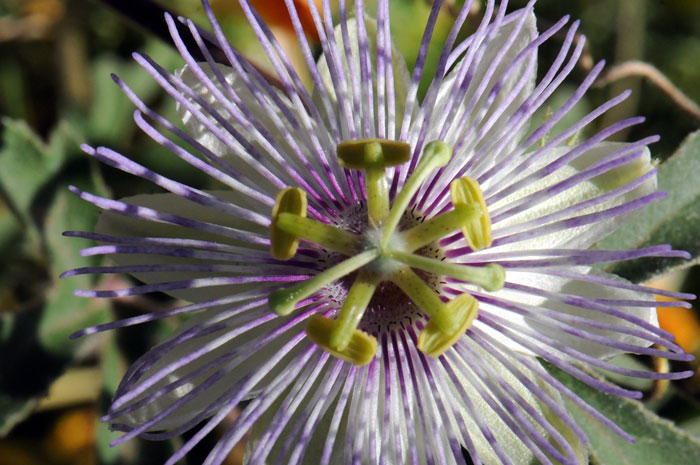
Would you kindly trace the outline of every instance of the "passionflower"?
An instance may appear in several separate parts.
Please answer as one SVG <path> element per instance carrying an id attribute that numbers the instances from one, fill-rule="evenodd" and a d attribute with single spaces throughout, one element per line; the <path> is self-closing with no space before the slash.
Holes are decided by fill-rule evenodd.
<path id="1" fill-rule="evenodd" d="M 618 435 L 633 439 L 549 374 L 538 357 L 603 392 L 634 398 L 642 395 L 592 376 L 580 366 L 647 379 L 677 379 L 690 373 L 658 373 L 625 369 L 606 360 L 623 352 L 681 360 L 690 359 L 658 325 L 653 294 L 692 297 L 637 285 L 602 271 L 598 264 L 647 256 L 686 257 L 664 245 L 637 250 L 598 250 L 590 248 L 629 214 L 660 197 L 648 148 L 655 136 L 624 144 L 605 141 L 615 133 L 643 121 L 642 117 L 620 121 L 579 142 L 576 135 L 628 95 L 625 91 L 560 132 L 552 130 L 582 97 L 602 70 L 603 63 L 596 64 L 568 100 L 542 123 L 532 117 L 574 69 L 585 43 L 567 17 L 538 34 L 532 5 L 507 14 L 507 2 L 486 2 L 483 21 L 467 40 L 455 42 L 472 4 L 466 1 L 450 31 L 424 98 L 417 97 L 441 1 L 434 1 L 412 74 L 391 41 L 389 0 L 379 0 L 374 21 L 360 0 L 351 9 L 341 0 L 336 23 L 328 1 L 308 4 L 323 54 L 315 61 L 293 1 L 285 0 L 314 88 L 308 90 L 271 32 L 247 0 L 239 2 L 277 76 L 274 83 L 228 44 L 207 0 L 202 1 L 212 32 L 182 19 L 199 50 L 187 50 L 172 16 L 165 19 L 186 65 L 173 74 L 139 53 L 133 56 L 175 101 L 185 129 L 152 110 L 119 77 L 114 79 L 137 108 L 133 119 L 145 134 L 215 180 L 221 189 L 207 191 L 167 178 L 108 148 L 83 146 L 85 152 L 104 163 L 147 180 L 167 192 L 112 200 L 73 188 L 77 195 L 104 210 L 94 232 L 70 232 L 66 234 L 98 241 L 84 255 L 109 255 L 115 265 L 72 270 L 65 274 L 129 273 L 145 284 L 119 290 L 82 290 L 78 294 L 99 299 L 162 291 L 192 303 L 171 310 L 145 314 L 79 331 L 83 335 L 173 316 L 188 316 L 178 331 L 138 360 L 125 374 L 106 419 L 112 428 L 126 432 L 116 443 L 135 437 L 166 439 L 199 427 L 167 463 L 177 462 L 236 407 L 248 401 L 209 454 L 206 465 L 219 464 L 250 429 L 248 464 L 465 463 L 467 455 L 475 464 L 586 463 L 586 436 L 563 405 L 564 397 Z M 537 48 L 557 33 L 563 38 L 558 54 L 536 83 Z M 212 48 L 223 52 L 225 63 L 214 61 Z"/>

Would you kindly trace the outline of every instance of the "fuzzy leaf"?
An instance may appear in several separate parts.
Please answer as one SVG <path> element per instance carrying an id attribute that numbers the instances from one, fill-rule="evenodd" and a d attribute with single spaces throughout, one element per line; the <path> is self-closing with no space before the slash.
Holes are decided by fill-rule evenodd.
<path id="1" fill-rule="evenodd" d="M 680 429 L 667 420 L 660 418 L 638 401 L 608 395 L 588 386 L 549 364 L 544 363 L 545 367 L 560 381 L 575 392 L 584 400 L 635 438 L 636 444 L 628 443 L 567 401 L 569 409 L 577 422 L 585 431 L 590 441 L 591 463 L 603 465 L 656 465 L 664 463 L 672 463 L 676 465 L 695 465 L 700 463 L 700 440 Z"/>

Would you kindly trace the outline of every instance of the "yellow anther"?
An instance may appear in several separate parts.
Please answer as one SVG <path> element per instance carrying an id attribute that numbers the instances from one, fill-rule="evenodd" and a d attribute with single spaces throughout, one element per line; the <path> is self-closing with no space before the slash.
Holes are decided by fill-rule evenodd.
<path id="1" fill-rule="evenodd" d="M 279 228 L 277 224 L 280 214 L 284 213 L 288 213 L 302 217 L 306 217 L 307 209 L 307 204 L 306 193 L 301 189 L 292 187 L 288 187 L 279 192 L 276 198 L 271 217 L 270 232 L 270 251 L 273 258 L 281 260 L 290 260 L 296 253 L 300 238 L 298 235 L 288 233 Z"/>
<path id="2" fill-rule="evenodd" d="M 452 316 L 454 320 L 458 325 L 454 331 L 447 333 L 442 331 L 432 320 L 428 322 L 419 335 L 417 345 L 418 349 L 427 355 L 433 357 L 438 357 L 444 353 L 458 341 L 472 325 L 478 313 L 478 305 L 476 299 L 467 293 L 463 293 L 446 304 L 447 309 Z"/>
<path id="3" fill-rule="evenodd" d="M 331 335 L 337 323 L 335 320 L 324 317 L 320 315 L 313 315 L 307 320 L 306 333 L 310 340 L 335 357 L 339 358 L 359 366 L 369 363 L 375 356 L 377 349 L 377 340 L 372 336 L 364 332 L 357 329 L 354 330 L 345 348 L 341 350 L 334 349 L 331 345 Z"/>
<path id="4" fill-rule="evenodd" d="M 410 158 L 410 145 L 404 142 L 369 138 L 371 139 L 363 139 L 344 141 L 337 145 L 337 154 L 340 164 L 345 168 L 357 170 L 364 170 L 370 167 L 375 167 L 379 166 L 383 169 L 387 167 L 397 166 L 407 162 Z M 378 148 L 368 151 L 366 146 L 373 146 Z"/>
<path id="5" fill-rule="evenodd" d="M 482 191 L 477 181 L 471 178 L 465 177 L 454 180 L 451 184 L 451 200 L 453 205 L 457 208 L 472 205 L 477 205 L 480 207 L 482 214 L 478 219 L 470 222 L 461 228 L 468 245 L 475 251 L 489 247 L 492 243 L 491 226 L 491 220 L 485 202 Z"/>

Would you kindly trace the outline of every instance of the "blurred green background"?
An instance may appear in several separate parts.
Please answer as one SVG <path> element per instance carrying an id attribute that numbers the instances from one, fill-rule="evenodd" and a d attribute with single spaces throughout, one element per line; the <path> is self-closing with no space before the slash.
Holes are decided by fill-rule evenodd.
<path id="1" fill-rule="evenodd" d="M 177 443 L 150 443 L 134 441 L 114 449 L 106 445 L 116 437 L 98 422 L 126 365 L 176 326 L 177 320 L 76 340 L 69 340 L 67 335 L 87 325 L 176 305 L 169 297 L 157 295 L 106 302 L 73 297 L 72 290 L 99 285 L 89 276 L 58 281 L 60 272 L 97 261 L 79 256 L 78 251 L 89 243 L 60 236 L 64 229 L 91 229 L 98 212 L 66 191 L 69 184 L 114 197 L 154 191 L 154 186 L 95 163 L 81 152 L 78 144 L 107 145 L 170 177 L 200 187 L 211 187 L 211 180 L 180 162 L 138 131 L 132 120 L 133 107 L 109 77 L 112 72 L 120 76 L 149 104 L 177 122 L 173 103 L 131 58 L 133 50 L 148 54 L 169 70 L 183 65 L 173 47 L 153 34 L 162 24 L 161 16 L 146 14 L 150 2 L 122 1 L 144 16 L 135 22 L 97 0 L 0 0 L 0 257 L 0 465 L 162 464 Z M 659 75 L 673 83 L 690 104 L 690 112 L 645 77 L 633 76 L 611 82 L 600 81 L 570 115 L 570 122 L 626 88 L 634 89 L 635 95 L 596 124 L 600 126 L 625 117 L 642 114 L 648 120 L 619 138 L 630 141 L 656 133 L 663 139 L 651 148 L 656 159 L 665 160 L 700 123 L 691 106 L 700 99 L 700 0 L 540 0 L 535 7 L 541 31 L 566 14 L 583 21 L 579 31 L 589 37 L 584 56 L 566 84 L 551 99 L 553 109 L 566 99 L 596 61 L 605 59 L 609 67 L 629 61 L 642 61 L 657 69 Z M 700 375 L 673 386 L 643 384 L 641 388 L 649 391 L 649 407 L 700 436 Z M 430 4 L 425 0 L 391 0 L 394 39 L 412 69 Z M 214 0 L 213 4 L 232 43 L 248 56 L 261 56 L 235 0 Z M 661 319 L 666 328 L 674 332 L 687 350 L 700 353 L 700 326 L 695 309 L 670 311 Z M 281 0 L 255 0 L 295 63 L 302 61 Z M 160 6 L 207 26 L 198 0 L 161 0 Z M 698 292 L 696 269 L 671 275 L 658 284 L 669 288 Z M 540 70 L 546 70 L 563 38 L 557 35 L 541 49 Z M 436 35 L 444 39 L 452 22 L 452 10 L 461 4 L 446 1 Z M 215 435 L 191 453 L 187 463 L 201 463 Z M 100 288 L 124 286 L 126 277 L 104 276 Z M 465 38 L 477 24 L 482 15 L 476 10 L 461 33 Z M 229 465 L 241 463 L 242 446 L 231 455 Z M 441 45 L 438 39 L 430 55 L 433 66 Z M 512 0 L 511 9 L 526 5 L 526 0 Z M 640 359 L 633 362 L 653 366 L 653 361 Z M 535 124 L 545 119 L 544 111 L 535 117 Z M 149 29 L 138 25 L 138 21 L 153 25 Z M 295 2 L 303 9 L 305 0 Z"/>

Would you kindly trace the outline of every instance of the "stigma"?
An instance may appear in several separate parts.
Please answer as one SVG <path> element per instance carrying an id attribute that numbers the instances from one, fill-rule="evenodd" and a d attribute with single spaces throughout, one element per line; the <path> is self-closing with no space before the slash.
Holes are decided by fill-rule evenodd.
<path id="1" fill-rule="evenodd" d="M 289 187 L 279 192 L 272 212 L 270 230 L 271 256 L 282 261 L 294 258 L 301 238 L 342 255 L 345 259 L 308 279 L 290 287 L 272 291 L 267 300 L 271 311 L 281 316 L 290 315 L 299 303 L 315 294 L 329 284 L 354 274 L 354 279 L 334 319 L 316 314 L 307 319 L 306 334 L 310 340 L 334 356 L 359 366 L 369 363 L 377 352 L 377 338 L 358 328 L 365 312 L 380 283 L 390 280 L 413 302 L 429 320 L 418 336 L 417 347 L 430 357 L 439 357 L 460 339 L 478 316 L 478 303 L 474 297 L 465 292 L 446 302 L 416 271 L 449 277 L 493 291 L 502 289 L 506 274 L 500 264 L 477 267 L 455 264 L 422 255 L 419 250 L 455 231 L 461 231 L 468 245 L 475 251 L 491 246 L 491 222 L 481 189 L 477 181 L 467 177 L 455 179 L 450 186 L 452 209 L 405 230 L 399 230 L 399 225 L 413 197 L 426 179 L 436 170 L 446 165 L 452 157 L 452 147 L 441 141 L 433 141 L 427 144 L 417 165 L 393 200 L 389 198 L 386 169 L 406 163 L 410 159 L 411 147 L 405 142 L 376 139 L 342 141 L 336 148 L 341 167 L 364 172 L 368 229 L 358 234 L 305 217 L 307 206 L 306 194 L 301 188 Z"/>

